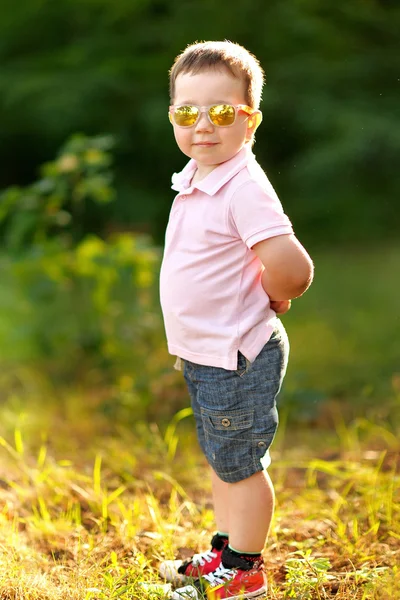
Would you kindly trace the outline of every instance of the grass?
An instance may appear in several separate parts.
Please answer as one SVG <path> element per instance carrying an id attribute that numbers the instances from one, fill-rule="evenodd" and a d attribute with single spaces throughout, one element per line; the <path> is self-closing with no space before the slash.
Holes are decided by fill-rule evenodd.
<path id="1" fill-rule="evenodd" d="M 207 549 L 214 528 L 207 468 L 197 449 L 191 424 L 183 411 L 163 433 L 156 425 L 137 424 L 134 431 L 120 427 L 112 433 L 107 422 L 87 421 L 85 432 L 79 425 L 79 415 L 75 413 L 67 419 L 55 402 L 48 402 L 46 410 L 51 425 L 39 443 L 35 424 L 40 404 L 39 400 L 21 417 L 21 428 L 11 429 L 11 420 L 0 442 L 0 600 L 85 600 L 162 598 L 166 595 L 143 590 L 142 583 L 157 581 L 157 563 L 164 558 L 186 557 L 199 549 Z M 400 562 L 400 488 L 398 431 L 382 423 L 357 420 L 346 425 L 332 412 L 332 427 L 327 430 L 312 428 L 303 431 L 307 444 L 298 444 L 299 438 L 281 430 L 276 441 L 271 474 L 276 486 L 277 508 L 265 556 L 270 587 L 269 599 L 392 599 L 400 596 L 398 569 Z"/>

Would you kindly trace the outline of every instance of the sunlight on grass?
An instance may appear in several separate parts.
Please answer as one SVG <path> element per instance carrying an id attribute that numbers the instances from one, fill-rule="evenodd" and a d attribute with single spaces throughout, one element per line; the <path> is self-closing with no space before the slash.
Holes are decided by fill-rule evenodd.
<path id="1" fill-rule="evenodd" d="M 16 429 L 10 440 L 0 438 L 2 458 L 0 476 L 0 598 L 18 600 L 76 599 L 92 600 L 161 598 L 166 594 L 141 585 L 157 582 L 157 565 L 160 560 L 178 555 L 185 557 L 195 550 L 207 548 L 213 529 L 209 484 L 204 463 L 190 436 L 182 435 L 179 443 L 172 441 L 185 414 L 174 419 L 164 435 L 152 426 L 142 426 L 137 434 L 125 432 L 123 439 L 103 438 L 92 441 L 97 450 L 93 460 L 74 465 L 72 461 L 55 457 L 50 448 L 42 444 L 36 452 L 32 451 L 32 439 L 26 438 L 22 429 Z M 367 599 L 394 598 L 398 590 L 397 567 L 400 561 L 400 485 L 397 438 L 382 425 L 364 423 L 352 423 L 346 430 L 342 424 L 335 459 L 313 458 L 290 446 L 277 450 L 271 473 L 276 485 L 278 505 L 270 538 L 265 554 L 271 598 L 282 599 L 345 598 Z M 181 476 L 195 460 L 199 480 L 190 484 L 190 477 Z M 157 461 L 143 453 L 143 446 L 157 448 Z M 127 457 L 136 455 L 140 460 L 128 462 Z M 185 444 L 191 448 L 189 461 Z"/>

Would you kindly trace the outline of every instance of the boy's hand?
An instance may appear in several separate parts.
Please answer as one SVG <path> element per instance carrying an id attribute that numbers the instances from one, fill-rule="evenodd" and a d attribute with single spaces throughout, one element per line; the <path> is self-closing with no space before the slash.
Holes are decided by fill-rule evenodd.
<path id="1" fill-rule="evenodd" d="M 280 300 L 282 301 L 274 300 L 270 300 L 270 307 L 278 314 L 283 314 L 287 312 L 288 312 L 291 307 L 291 300 Z"/>

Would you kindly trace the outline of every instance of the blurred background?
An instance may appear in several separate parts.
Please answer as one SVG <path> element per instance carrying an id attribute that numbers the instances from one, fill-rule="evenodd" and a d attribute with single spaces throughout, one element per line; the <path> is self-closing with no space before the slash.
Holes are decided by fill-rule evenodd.
<path id="1" fill-rule="evenodd" d="M 317 3 L 313 0 L 191 2 L 187 0 L 26 0 L 22 4 L 4 0 L 0 3 L 0 394 L 3 428 L 15 426 L 14 414 L 22 415 L 31 402 L 39 408 L 35 418 L 44 424 L 55 403 L 64 416 L 99 418 L 103 428 L 169 418 L 189 403 L 182 379 L 172 368 L 173 359 L 167 352 L 158 297 L 158 276 L 164 232 L 174 194 L 170 188 L 171 173 L 182 169 L 187 159 L 177 150 L 168 118 L 168 71 L 176 55 L 195 40 L 228 39 L 242 44 L 259 58 L 267 77 L 262 106 L 264 117 L 254 150 L 279 195 L 298 236 L 316 262 L 315 284 L 283 319 L 291 338 L 292 358 L 281 400 L 283 413 L 295 427 L 329 427 L 333 416 L 354 419 L 370 415 L 390 422 L 398 413 L 400 393 L 400 271 L 398 151 L 400 147 L 399 108 L 400 4 L 390 0 Z"/>

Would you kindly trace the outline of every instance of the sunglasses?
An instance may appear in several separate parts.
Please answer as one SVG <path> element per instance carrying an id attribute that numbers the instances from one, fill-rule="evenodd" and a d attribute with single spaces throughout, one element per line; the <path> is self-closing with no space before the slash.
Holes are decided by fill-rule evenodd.
<path id="1" fill-rule="evenodd" d="M 196 105 L 191 105 L 169 106 L 169 117 L 170 121 L 180 127 L 186 128 L 195 126 L 199 120 L 202 113 L 205 112 L 210 122 L 217 127 L 229 127 L 234 125 L 239 110 L 250 115 L 256 111 L 247 105 L 216 104 L 214 105 L 201 107 Z"/>

